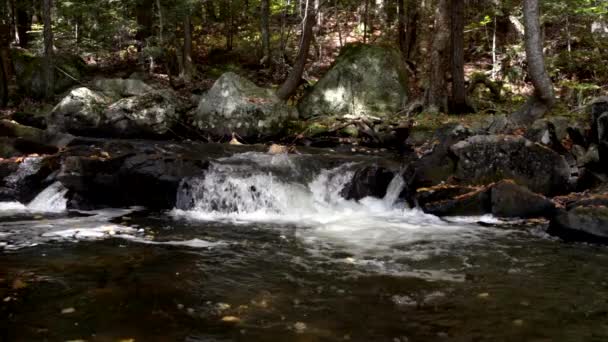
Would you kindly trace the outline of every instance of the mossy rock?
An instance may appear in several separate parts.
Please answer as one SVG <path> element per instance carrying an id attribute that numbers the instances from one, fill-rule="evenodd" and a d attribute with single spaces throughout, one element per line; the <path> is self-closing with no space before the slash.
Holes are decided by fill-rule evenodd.
<path id="1" fill-rule="evenodd" d="M 259 87 L 252 82 L 232 72 L 228 72 L 221 76 L 209 91 L 202 96 L 194 116 L 194 125 L 202 131 L 213 136 L 228 136 L 232 133 L 236 133 L 245 139 L 255 139 L 280 136 L 286 132 L 288 126 L 287 122 L 298 117 L 297 112 L 278 98 L 273 90 Z"/>
<path id="2" fill-rule="evenodd" d="M 18 87 L 21 94 L 37 99 L 43 98 L 45 94 L 44 73 L 44 58 L 37 56 L 26 50 L 20 49 L 12 49 L 11 54 Z M 72 55 L 59 54 L 54 56 L 55 70 L 54 68 L 55 89 L 55 93 L 59 93 L 68 89 L 85 76 L 87 65 L 80 57 Z"/>
<path id="3" fill-rule="evenodd" d="M 401 110 L 407 101 L 407 68 L 399 52 L 394 48 L 361 44 L 353 44 L 345 47 L 327 74 L 316 83 L 311 92 L 304 96 L 299 105 L 300 115 L 305 118 L 333 115 L 342 116 L 350 114 L 354 115 L 387 117 Z"/>

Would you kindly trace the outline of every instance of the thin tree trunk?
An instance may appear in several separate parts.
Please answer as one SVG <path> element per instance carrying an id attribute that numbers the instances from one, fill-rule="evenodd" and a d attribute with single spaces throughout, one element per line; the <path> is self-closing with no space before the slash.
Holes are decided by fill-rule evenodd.
<path id="1" fill-rule="evenodd" d="M 0 107 L 6 107 L 8 100 L 8 92 L 9 72 L 8 68 L 10 64 L 10 43 L 12 40 L 11 28 L 10 24 L 0 24 Z"/>
<path id="2" fill-rule="evenodd" d="M 183 69 L 182 76 L 183 80 L 187 83 L 191 82 L 194 75 L 194 66 L 192 58 L 192 41 L 191 22 L 191 18 L 189 10 L 184 19 L 184 24 L 183 28 L 184 32 L 183 60 Z"/>
<path id="3" fill-rule="evenodd" d="M 365 43 L 367 43 L 368 37 L 368 32 L 369 8 L 369 0 L 365 0 L 364 6 L 364 25 L 363 32 L 364 30 L 363 41 Z"/>
<path id="4" fill-rule="evenodd" d="M 17 30 L 19 38 L 19 45 L 23 48 L 27 48 L 29 41 L 27 32 L 30 31 L 32 22 L 31 17 L 27 9 L 21 7 L 26 5 L 22 3 L 17 5 L 16 12 L 16 16 Z"/>
<path id="5" fill-rule="evenodd" d="M 451 8 L 452 14 L 451 26 L 452 30 L 452 87 L 452 111 L 456 113 L 464 113 L 470 111 L 469 107 L 466 100 L 466 94 L 464 68 L 464 0 L 452 0 Z"/>
<path id="6" fill-rule="evenodd" d="M 261 4 L 260 8 L 261 12 L 261 20 L 260 22 L 261 26 L 262 46 L 263 56 L 261 64 L 265 66 L 270 65 L 271 63 L 270 35 L 269 23 L 270 19 L 270 0 L 261 0 Z"/>
<path id="7" fill-rule="evenodd" d="M 406 15 L 404 0 L 397 0 L 398 4 L 397 8 L 398 14 L 398 42 L 400 50 L 404 59 L 407 60 L 407 50 L 406 39 L 406 27 L 407 13 Z"/>
<path id="8" fill-rule="evenodd" d="M 163 45 L 164 39 L 163 34 L 164 36 L 164 21 L 162 9 L 161 0 L 156 0 L 156 4 L 158 12 L 159 22 L 159 38 L 161 46 Z"/>
<path id="9" fill-rule="evenodd" d="M 406 60 L 410 60 L 413 59 L 417 40 L 417 33 L 419 16 L 418 1 L 416 0 L 407 0 L 406 23 L 405 45 L 406 51 Z"/>
<path id="10" fill-rule="evenodd" d="M 493 33 L 492 44 L 492 67 L 491 78 L 494 82 L 496 80 L 499 69 L 500 69 L 498 64 L 496 47 L 497 49 L 497 19 L 495 16 L 494 21 Z"/>
<path id="11" fill-rule="evenodd" d="M 53 49 L 52 13 L 52 0 L 43 0 L 44 43 L 44 64 L 45 86 L 45 95 L 48 100 L 54 96 L 54 72 Z"/>
<path id="12" fill-rule="evenodd" d="M 316 22 L 316 13 L 314 13 L 312 4 L 307 3 L 311 0 L 307 0 L 306 13 L 301 41 L 296 61 L 293 68 L 284 82 L 277 91 L 277 95 L 281 100 L 286 100 L 295 92 L 302 77 L 308 57 L 313 34 L 313 29 Z"/>
<path id="13" fill-rule="evenodd" d="M 543 45 L 540 22 L 540 13 L 538 0 L 524 0 L 523 4 L 524 14 L 525 40 L 525 46 L 528 68 L 528 72 L 534 87 L 534 93 L 522 108 L 513 114 L 511 118 L 516 124 L 528 124 L 544 116 L 555 104 L 555 94 L 552 82 L 546 70 L 543 52 Z"/>
<path id="14" fill-rule="evenodd" d="M 426 99 L 427 111 L 434 113 L 443 111 L 447 111 L 447 94 L 446 67 L 448 64 L 450 41 L 450 21 L 449 0 L 440 0 L 435 14 L 435 19 L 433 39 L 431 48 L 431 52 L 429 78 L 429 86 Z"/>

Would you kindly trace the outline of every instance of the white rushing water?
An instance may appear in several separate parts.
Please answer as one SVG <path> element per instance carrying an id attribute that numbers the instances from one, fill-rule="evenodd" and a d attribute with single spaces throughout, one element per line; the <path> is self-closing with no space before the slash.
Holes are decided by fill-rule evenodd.
<path id="1" fill-rule="evenodd" d="M 345 200 L 340 193 L 353 177 L 351 165 L 322 170 L 309 182 L 305 184 L 280 176 L 281 172 L 259 171 L 255 168 L 233 162 L 244 159 L 242 155 L 211 166 L 204 176 L 184 182 L 178 196 L 178 208 L 171 213 L 177 218 L 204 221 L 222 221 L 232 224 L 254 224 L 259 223 L 297 226 L 296 237 L 307 246 L 313 254 L 323 255 L 338 250 L 346 252 L 353 256 L 344 261 L 386 269 L 391 262 L 399 258 L 407 258 L 411 260 L 422 260 L 480 240 L 489 230 L 470 223 L 474 220 L 455 219 L 453 223 L 408 207 L 398 198 L 406 183 L 400 175 L 396 175 L 390 184 L 384 198 L 365 198 L 359 201 Z M 248 154 L 247 158 L 257 159 L 256 155 Z M 291 167 L 289 162 L 284 162 L 285 169 Z"/>
<path id="2" fill-rule="evenodd" d="M 0 202 L 0 213 L 5 215 L 23 213 L 62 213 L 66 211 L 67 204 L 67 200 L 66 196 L 68 191 L 60 182 L 55 182 L 49 186 L 40 193 L 27 205 L 17 202 Z"/>

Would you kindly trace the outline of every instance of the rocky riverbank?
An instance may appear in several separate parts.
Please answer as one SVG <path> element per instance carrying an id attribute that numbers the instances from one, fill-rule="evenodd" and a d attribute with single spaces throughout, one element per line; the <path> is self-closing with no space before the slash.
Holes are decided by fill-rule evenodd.
<path id="1" fill-rule="evenodd" d="M 385 156 L 389 162 L 378 165 L 363 164 L 344 192 L 343 197 L 358 200 L 367 196 L 383 197 L 393 177 L 400 173 L 406 184 L 401 197 L 411 205 L 438 216 L 453 216 L 490 214 L 504 218 L 544 218 L 550 222 L 550 232 L 560 236 L 604 241 L 608 236 L 608 99 L 600 98 L 588 107 L 588 119 L 555 117 L 538 120 L 529 127 L 516 126 L 505 116 L 495 115 L 467 124 L 443 125 L 414 136 L 415 122 L 405 114 L 395 114 L 395 108 L 402 108 L 406 93 L 404 66 L 396 62 L 400 59 L 392 50 L 375 47 L 356 46 L 346 50 L 330 71 L 296 107 L 281 102 L 270 89 L 263 89 L 235 73 L 226 73 L 203 95 L 185 96 L 159 84 L 148 84 L 136 78 L 97 78 L 89 84 L 71 89 L 53 109 L 42 117 L 17 113 L 0 123 L 0 185 L 0 200 L 29 201 L 46 186 L 58 181 L 69 190 L 68 209 L 107 207 L 144 206 L 155 209 L 173 209 L 178 186 L 183 179 L 205 173 L 210 161 L 235 151 L 266 151 L 270 143 L 281 143 L 290 147 L 270 149 L 274 153 L 292 153 L 311 145 L 356 154 Z M 385 70 L 362 77 L 360 70 L 364 67 Z M 392 85 L 376 92 L 366 91 L 381 84 Z M 231 139 L 235 144 L 250 143 L 243 146 L 224 144 Z M 38 154 L 36 160 L 22 156 Z"/>

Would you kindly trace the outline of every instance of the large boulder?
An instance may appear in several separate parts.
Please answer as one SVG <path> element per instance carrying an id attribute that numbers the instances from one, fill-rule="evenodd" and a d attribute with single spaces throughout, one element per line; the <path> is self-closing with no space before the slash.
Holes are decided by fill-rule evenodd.
<path id="1" fill-rule="evenodd" d="M 171 146 L 157 149 L 147 144 L 140 146 L 128 143 L 124 143 L 99 149 L 87 147 L 75 147 L 71 150 L 67 150 L 57 179 L 70 191 L 69 207 L 76 209 L 90 209 L 107 206 L 112 207 L 120 207 L 138 205 L 156 209 L 170 209 L 175 206 L 178 187 L 183 178 L 199 175 L 209 166 L 205 156 L 183 157 L 171 151 Z"/>
<path id="2" fill-rule="evenodd" d="M 258 87 L 250 81 L 232 72 L 224 73 L 216 82 L 211 89 L 203 95 L 194 115 L 194 124 L 201 130 L 214 136 L 227 136 L 234 132 L 246 139 L 251 138 L 278 136 L 285 128 L 285 124 L 289 119 L 297 117 L 297 112 L 278 98 L 272 90 Z"/>
<path id="3" fill-rule="evenodd" d="M 491 194 L 492 214 L 498 217 L 515 217 L 519 218 L 540 217 L 551 217 L 555 210 L 555 204 L 547 198 L 541 195 L 532 192 L 526 188 L 518 185 L 514 182 L 510 180 L 505 180 L 493 185 L 491 189 Z"/>
<path id="4" fill-rule="evenodd" d="M 65 97 L 53 110 L 49 119 L 49 128 L 52 130 L 87 136 L 105 136 L 126 138 L 137 137 L 160 137 L 168 135 L 178 119 L 176 100 L 171 93 L 150 92 L 140 96 L 127 97 L 111 104 L 109 99 L 103 95 L 86 88 L 77 88 Z"/>
<path id="5" fill-rule="evenodd" d="M 604 194 L 600 194 L 583 199 L 570 204 L 552 219 L 550 232 L 565 238 L 579 240 L 587 240 L 603 242 L 608 242 L 608 195 Z"/>
<path id="6" fill-rule="evenodd" d="M 546 195 L 554 195 L 568 192 L 574 186 L 570 167 L 565 158 L 549 148 L 519 136 L 494 135 L 474 136 L 453 145 L 450 150 L 455 159 L 454 177 L 459 181 L 469 184 L 488 184 L 505 179 L 513 179 L 516 183 L 526 187 L 534 192 Z"/>
<path id="7" fill-rule="evenodd" d="M 301 101 L 299 105 L 299 110 L 302 117 L 307 118 L 315 116 L 342 116 L 346 115 L 383 117 L 399 112 L 404 106 L 407 101 L 407 68 L 400 54 L 395 49 L 384 47 L 359 44 L 354 44 L 344 48 L 332 67 L 328 72 Z"/>
<path id="8" fill-rule="evenodd" d="M 33 98 L 40 99 L 45 96 L 44 60 L 43 57 L 35 56 L 26 50 L 20 49 L 13 49 L 11 54 L 18 87 L 21 94 L 29 96 Z M 57 54 L 54 58 L 55 67 L 54 72 L 55 93 L 59 93 L 68 89 L 75 84 L 85 76 L 87 65 L 80 57 L 71 55 Z"/>
<path id="9" fill-rule="evenodd" d="M 48 123 L 49 129 L 54 131 L 67 132 L 74 134 L 85 135 L 94 134 L 102 123 L 103 111 L 110 102 L 108 98 L 85 87 L 81 87 L 73 90 L 56 105 L 49 116 Z"/>
<path id="10" fill-rule="evenodd" d="M 176 109 L 176 100 L 171 95 L 157 92 L 152 92 L 144 95 L 126 98 L 118 101 L 108 107 L 103 113 L 104 125 L 107 129 L 107 135 L 123 137 L 159 137 L 168 135 L 179 118 Z"/>
<path id="11" fill-rule="evenodd" d="M 457 185 L 439 185 L 434 187 L 418 189 L 416 193 L 417 203 L 425 212 L 439 216 L 451 216 L 474 215 L 492 214 L 498 217 L 509 218 L 521 218 L 552 217 L 555 212 L 555 204 L 544 196 L 534 193 L 510 180 L 505 180 L 488 186 L 476 187 Z"/>
<path id="12" fill-rule="evenodd" d="M 147 84 L 141 80 L 132 78 L 126 79 L 116 78 L 112 79 L 102 78 L 94 81 L 93 83 L 95 88 L 106 95 L 115 98 L 137 96 L 141 96 L 149 93 L 154 92 L 154 88 Z"/>

